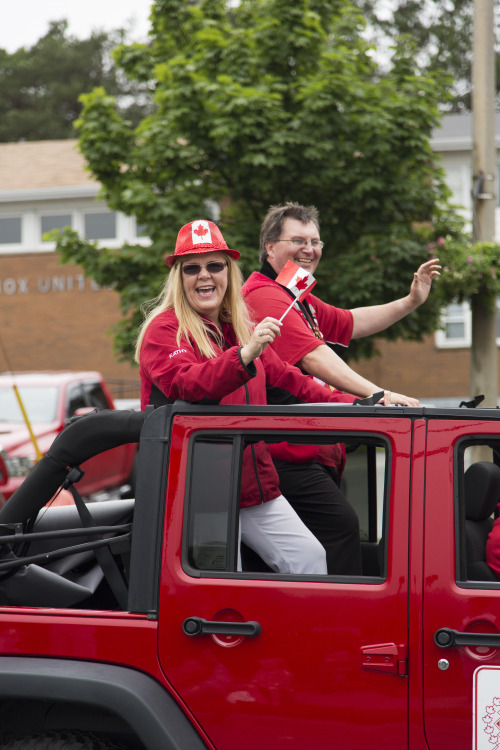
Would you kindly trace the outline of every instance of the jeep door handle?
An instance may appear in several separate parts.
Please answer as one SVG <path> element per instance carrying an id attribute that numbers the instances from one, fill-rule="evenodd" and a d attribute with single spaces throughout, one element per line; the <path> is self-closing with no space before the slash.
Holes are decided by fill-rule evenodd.
<path id="1" fill-rule="evenodd" d="M 189 617 L 184 620 L 182 627 L 184 633 L 189 636 L 195 636 L 215 634 L 234 635 L 253 637 L 258 636 L 261 631 L 261 626 L 257 621 L 239 622 L 209 621 L 199 617 Z"/>
<path id="2" fill-rule="evenodd" d="M 442 648 L 446 648 L 462 646 L 487 646 L 496 648 L 500 648 L 500 634 L 490 633 L 469 633 L 457 631 L 449 628 L 441 628 L 436 631 L 434 635 L 434 641 L 436 645 Z"/>

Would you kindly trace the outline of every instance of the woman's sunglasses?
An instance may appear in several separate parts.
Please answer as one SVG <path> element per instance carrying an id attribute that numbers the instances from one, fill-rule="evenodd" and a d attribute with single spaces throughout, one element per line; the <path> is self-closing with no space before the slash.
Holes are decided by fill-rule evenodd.
<path id="1" fill-rule="evenodd" d="M 205 268 L 209 274 L 216 274 L 222 272 L 227 265 L 227 263 L 222 261 L 213 261 L 215 262 L 210 262 L 203 266 L 199 264 L 182 264 L 182 272 L 186 275 L 190 276 L 194 276 L 199 274 L 202 268 Z"/>

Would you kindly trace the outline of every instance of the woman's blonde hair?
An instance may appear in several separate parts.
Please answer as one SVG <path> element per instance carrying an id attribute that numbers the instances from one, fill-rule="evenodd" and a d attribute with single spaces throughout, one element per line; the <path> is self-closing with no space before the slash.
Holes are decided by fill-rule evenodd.
<path id="1" fill-rule="evenodd" d="M 182 264 L 179 260 L 172 268 L 165 281 L 159 296 L 143 304 L 141 309 L 145 315 L 145 319 L 141 327 L 138 335 L 135 353 L 135 359 L 139 364 L 140 358 L 140 352 L 145 333 L 151 322 L 160 314 L 171 308 L 175 313 L 179 323 L 176 339 L 178 348 L 183 337 L 191 346 L 193 341 L 202 355 L 208 358 L 217 356 L 212 340 L 201 317 L 190 305 L 186 297 L 182 281 Z M 253 327 L 247 308 L 242 298 L 241 291 L 243 280 L 241 272 L 234 259 L 224 253 L 225 258 L 228 264 L 228 285 L 222 302 L 220 316 L 221 321 L 231 323 L 238 341 L 240 345 L 245 345 L 249 341 Z"/>

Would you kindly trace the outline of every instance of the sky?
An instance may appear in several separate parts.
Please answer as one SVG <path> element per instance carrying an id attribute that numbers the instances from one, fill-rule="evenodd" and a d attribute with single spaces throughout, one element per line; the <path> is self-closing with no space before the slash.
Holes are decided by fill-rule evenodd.
<path id="1" fill-rule="evenodd" d="M 49 22 L 68 19 L 68 33 L 81 39 L 88 38 L 93 30 L 103 29 L 107 31 L 121 27 L 130 28 L 129 41 L 142 41 L 146 39 L 149 26 L 148 18 L 151 6 L 149 0 L 17 0 L 9 4 L 6 0 L 0 0 L 0 7 L 3 11 L 0 15 L 0 48 L 12 53 L 21 47 L 32 47 L 48 30 Z"/>

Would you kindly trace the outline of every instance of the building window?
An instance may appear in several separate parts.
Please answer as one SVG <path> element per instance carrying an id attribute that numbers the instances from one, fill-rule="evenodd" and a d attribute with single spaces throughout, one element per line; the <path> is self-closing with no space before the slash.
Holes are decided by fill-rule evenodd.
<path id="1" fill-rule="evenodd" d="M 452 199 L 461 212 L 465 211 L 464 215 L 468 218 L 471 207 L 471 191 L 472 177 L 469 165 L 455 159 L 451 162 L 447 160 L 446 169 L 446 183 L 452 193 Z"/>
<path id="2" fill-rule="evenodd" d="M 71 214 L 53 214 L 49 215 L 45 215 L 41 216 L 41 227 L 42 241 L 46 241 L 43 236 L 53 230 L 66 228 L 72 226 L 72 218 Z"/>
<path id="3" fill-rule="evenodd" d="M 0 217 L 0 244 L 20 244 L 22 240 L 21 223 L 21 217 Z"/>
<path id="4" fill-rule="evenodd" d="M 85 237 L 90 240 L 112 239 L 116 238 L 116 214 L 113 212 L 86 212 L 84 215 L 84 229 Z"/>
<path id="5" fill-rule="evenodd" d="M 472 316 L 469 303 L 452 303 L 443 311 L 442 318 L 442 329 L 436 332 L 436 346 L 439 348 L 470 348 L 472 339 Z M 497 301 L 497 345 L 500 345 L 500 298 Z"/>
<path id="6" fill-rule="evenodd" d="M 442 329 L 436 332 L 436 345 L 440 348 L 469 347 L 471 343 L 471 317 L 470 306 L 466 303 L 452 303 L 443 311 L 442 318 Z"/>
<path id="7" fill-rule="evenodd" d="M 78 201 L 46 202 L 42 205 L 30 206 L 28 210 L 11 206 L 9 215 L 0 212 L 0 256 L 23 252 L 47 252 L 55 249 L 56 243 L 50 237 L 51 232 L 70 228 L 83 238 L 117 248 L 128 242 L 136 242 L 144 246 L 150 242 L 145 225 L 141 225 L 134 216 L 129 216 L 108 210 L 105 206 L 98 206 L 95 201 Z"/>
<path id="8" fill-rule="evenodd" d="M 143 237 L 147 238 L 149 235 L 147 228 L 145 224 L 141 224 L 137 222 L 136 225 L 136 237 L 142 238 Z"/>

